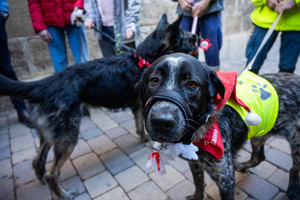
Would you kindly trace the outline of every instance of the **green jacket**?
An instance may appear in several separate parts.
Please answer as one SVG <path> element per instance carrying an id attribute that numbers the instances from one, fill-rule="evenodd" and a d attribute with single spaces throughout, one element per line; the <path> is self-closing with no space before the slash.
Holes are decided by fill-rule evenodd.
<path id="1" fill-rule="evenodd" d="M 277 16 L 278 15 L 276 11 L 271 10 L 267 5 L 267 0 L 252 0 L 252 2 L 258 7 L 252 12 L 251 17 L 251 19 L 254 24 L 262 28 L 270 28 L 272 24 L 275 20 Z M 276 27 L 275 30 L 280 31 L 300 31 L 300 0 L 295 0 L 296 4 L 297 5 L 293 8 L 284 12 L 281 17 L 281 18 Z"/>

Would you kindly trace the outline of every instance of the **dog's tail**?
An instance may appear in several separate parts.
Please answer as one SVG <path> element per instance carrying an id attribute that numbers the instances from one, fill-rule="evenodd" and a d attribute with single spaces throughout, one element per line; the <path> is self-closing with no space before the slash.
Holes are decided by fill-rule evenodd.
<path id="1" fill-rule="evenodd" d="M 41 98 L 41 94 L 39 92 L 41 88 L 39 87 L 38 86 L 37 81 L 33 82 L 24 82 L 16 80 L 11 79 L 4 76 L 5 75 L 0 74 L 0 96 L 11 96 L 20 97 L 33 101 L 37 100 Z"/>

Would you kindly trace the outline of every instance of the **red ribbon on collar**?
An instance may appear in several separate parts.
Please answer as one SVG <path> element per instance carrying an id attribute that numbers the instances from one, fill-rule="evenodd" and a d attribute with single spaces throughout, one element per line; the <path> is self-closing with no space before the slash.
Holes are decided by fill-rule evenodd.
<path id="1" fill-rule="evenodd" d="M 138 58 L 139 63 L 138 61 L 138 66 L 141 68 L 145 67 L 143 66 L 149 67 L 151 64 L 147 61 L 141 57 L 134 54 L 133 57 L 134 58 L 138 59 L 136 58 Z"/>
<path id="2" fill-rule="evenodd" d="M 157 165 L 157 169 L 159 173 L 160 169 L 160 154 L 157 152 L 152 152 L 150 156 L 149 154 L 148 160 L 153 159 L 151 158 L 155 158 Z"/>

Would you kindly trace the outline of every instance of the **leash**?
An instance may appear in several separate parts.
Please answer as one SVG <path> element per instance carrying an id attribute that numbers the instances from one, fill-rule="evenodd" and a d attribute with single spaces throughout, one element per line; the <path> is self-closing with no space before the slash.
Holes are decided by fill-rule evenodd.
<path id="1" fill-rule="evenodd" d="M 276 25 L 277 25 L 279 20 L 280 20 L 282 13 L 281 11 L 277 17 L 270 28 L 269 29 L 263 39 L 263 40 L 255 54 L 255 55 L 248 64 L 245 68 L 245 70 L 249 70 L 248 71 L 252 69 L 253 64 L 255 60 L 258 55 L 258 54 L 266 43 L 267 41 L 268 40 L 275 29 Z"/>
<path id="2" fill-rule="evenodd" d="M 126 50 L 132 53 L 136 53 L 136 49 L 133 48 L 128 46 L 129 45 L 124 44 L 119 41 L 116 40 L 106 33 L 104 32 L 102 32 L 94 26 L 95 27 L 92 27 L 94 31 L 95 31 L 102 35 L 111 41 L 117 44 L 117 43 Z"/>

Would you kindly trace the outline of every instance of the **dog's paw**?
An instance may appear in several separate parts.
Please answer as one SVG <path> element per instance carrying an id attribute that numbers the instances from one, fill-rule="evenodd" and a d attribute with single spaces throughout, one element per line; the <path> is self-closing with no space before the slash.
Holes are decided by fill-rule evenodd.
<path id="1" fill-rule="evenodd" d="M 203 195 L 197 195 L 196 194 L 188 196 L 184 199 L 189 200 L 202 200 L 203 199 Z"/>
<path id="2" fill-rule="evenodd" d="M 261 100 L 265 100 L 269 98 L 270 96 L 271 98 L 271 93 L 266 90 L 267 89 L 267 85 L 263 84 L 265 85 L 261 85 L 258 81 L 257 85 L 254 85 L 253 83 L 252 87 L 252 91 L 256 93 L 260 93 L 260 98 Z"/>
<path id="3" fill-rule="evenodd" d="M 63 200 L 71 200 L 75 198 L 77 194 L 77 192 L 73 189 L 70 188 L 70 189 L 65 190 L 65 191 L 62 197 Z"/>

